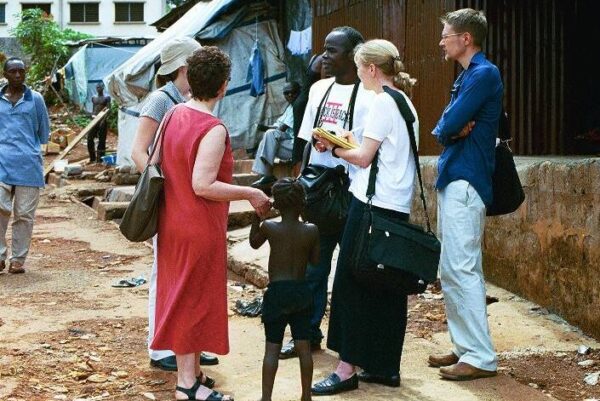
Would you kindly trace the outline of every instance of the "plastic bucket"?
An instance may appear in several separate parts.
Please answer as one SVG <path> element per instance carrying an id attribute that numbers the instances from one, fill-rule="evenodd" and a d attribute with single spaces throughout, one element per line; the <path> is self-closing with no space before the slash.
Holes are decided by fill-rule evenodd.
<path id="1" fill-rule="evenodd" d="M 102 163 L 106 165 L 107 166 L 111 166 L 116 164 L 116 154 L 110 154 L 101 157 Z"/>
<path id="2" fill-rule="evenodd" d="M 68 160 L 64 159 L 60 160 L 56 160 L 53 165 L 53 168 L 55 172 L 63 172 L 65 168 L 69 163 Z"/>

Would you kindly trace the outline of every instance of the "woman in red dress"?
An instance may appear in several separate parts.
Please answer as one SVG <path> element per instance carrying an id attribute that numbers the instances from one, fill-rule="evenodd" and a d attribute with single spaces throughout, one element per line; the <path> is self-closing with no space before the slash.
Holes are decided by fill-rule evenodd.
<path id="1" fill-rule="evenodd" d="M 175 351 L 178 369 L 176 400 L 228 400 L 227 396 L 210 389 L 215 382 L 203 374 L 197 363 L 201 350 L 225 355 L 229 352 L 227 311 L 226 236 L 229 201 L 245 199 L 249 201 L 261 217 L 271 208 L 269 198 L 261 191 L 255 188 L 232 185 L 233 158 L 228 133 L 221 120 L 213 116 L 212 112 L 217 102 L 224 96 L 231 71 L 231 64 L 228 56 L 215 47 L 203 47 L 189 56 L 187 74 L 193 98 L 186 103 L 176 106 L 165 118 L 165 128 L 163 132 L 161 166 L 165 177 L 164 196 L 160 207 L 158 235 L 158 284 L 154 339 L 151 348 L 156 350 L 169 349 Z"/>

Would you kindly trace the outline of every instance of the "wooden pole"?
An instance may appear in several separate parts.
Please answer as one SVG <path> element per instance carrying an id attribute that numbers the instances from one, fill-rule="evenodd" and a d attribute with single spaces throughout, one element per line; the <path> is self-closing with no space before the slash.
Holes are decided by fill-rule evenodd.
<path id="1" fill-rule="evenodd" d="M 52 171 L 55 162 L 64 158 L 84 137 L 104 118 L 105 118 L 109 111 L 109 108 L 106 108 L 100 112 L 75 138 L 58 156 L 44 171 L 44 179 L 46 179 L 48 174 Z"/>

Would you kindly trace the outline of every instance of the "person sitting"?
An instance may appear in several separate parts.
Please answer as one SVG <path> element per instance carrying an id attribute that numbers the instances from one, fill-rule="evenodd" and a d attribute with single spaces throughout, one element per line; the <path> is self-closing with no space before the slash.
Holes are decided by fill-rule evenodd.
<path id="1" fill-rule="evenodd" d="M 308 262 L 315 264 L 319 261 L 319 236 L 317 226 L 298 221 L 305 204 L 305 193 L 303 187 L 294 179 L 288 177 L 277 181 L 272 188 L 274 199 L 274 207 L 280 211 L 282 218 L 281 222 L 266 221 L 261 224 L 258 216 L 254 215 L 250 236 L 250 244 L 256 250 L 268 240 L 271 248 L 268 269 L 270 283 L 264 295 L 262 314 L 266 338 L 265 356 L 263 361 L 262 392 L 261 401 L 270 401 L 285 329 L 289 322 L 300 362 L 302 389 L 301 401 L 310 401 L 313 364 L 310 346 L 312 308 L 313 304 L 311 290 L 305 279 L 305 273 Z"/>
<path id="2" fill-rule="evenodd" d="M 254 163 L 251 170 L 263 177 L 251 184 L 252 187 L 268 191 L 276 180 L 273 174 L 273 165 L 276 157 L 283 160 L 288 160 L 292 158 L 293 144 L 294 137 L 293 130 L 293 109 L 292 105 L 300 93 L 300 85 L 296 82 L 290 82 L 284 86 L 283 93 L 288 104 L 283 114 L 277 121 L 275 126 L 266 132 L 257 149 Z"/>

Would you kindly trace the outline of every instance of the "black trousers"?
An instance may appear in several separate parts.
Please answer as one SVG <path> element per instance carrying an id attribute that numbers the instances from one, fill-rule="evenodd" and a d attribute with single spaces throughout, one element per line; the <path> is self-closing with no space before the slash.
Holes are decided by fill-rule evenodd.
<path id="1" fill-rule="evenodd" d="M 90 162 L 100 161 L 101 157 L 105 155 L 106 147 L 106 140 L 108 127 L 106 118 L 101 121 L 88 133 L 87 140 L 87 145 Z M 96 136 L 98 139 L 98 146 L 96 152 L 95 144 L 95 140 Z"/>
<path id="2" fill-rule="evenodd" d="M 331 311 L 327 345 L 329 349 L 338 352 L 341 360 L 360 367 L 369 373 L 388 376 L 397 375 L 399 372 L 407 321 L 407 296 L 384 292 L 379 292 L 362 285 L 354 279 L 349 264 L 354 242 L 363 212 L 366 205 L 353 197 L 351 203 L 338 257 L 331 302 Z M 408 220 L 407 214 L 385 209 L 384 214 L 391 220 Z"/>

